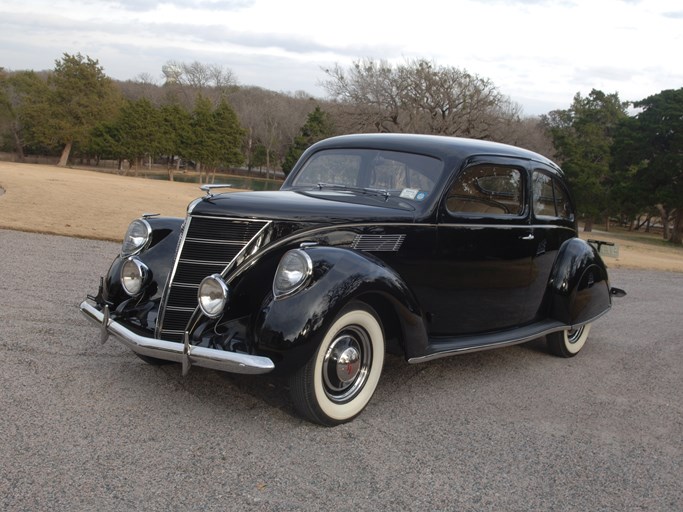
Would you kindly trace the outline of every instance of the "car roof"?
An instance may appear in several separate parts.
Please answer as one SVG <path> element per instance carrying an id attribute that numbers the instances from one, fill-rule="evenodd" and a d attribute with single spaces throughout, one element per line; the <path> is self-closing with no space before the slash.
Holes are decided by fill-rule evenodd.
<path id="1" fill-rule="evenodd" d="M 535 152 L 514 146 L 490 141 L 437 135 L 394 133 L 370 133 L 343 135 L 329 138 L 317 143 L 310 149 L 315 151 L 326 148 L 357 148 L 380 149 L 411 152 L 435 156 L 445 161 L 455 158 L 462 160 L 469 157 L 480 155 L 511 157 L 531 160 L 542 163 L 561 173 L 559 166 L 549 159 Z"/>

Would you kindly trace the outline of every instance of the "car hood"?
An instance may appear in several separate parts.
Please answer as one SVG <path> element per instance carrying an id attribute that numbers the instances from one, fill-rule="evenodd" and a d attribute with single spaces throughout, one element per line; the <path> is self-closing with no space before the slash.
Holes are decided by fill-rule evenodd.
<path id="1" fill-rule="evenodd" d="M 398 201 L 394 198 L 387 200 L 380 196 L 370 196 L 344 191 L 307 191 L 236 192 L 205 197 L 194 202 L 190 207 L 190 215 L 209 215 L 213 216 L 314 223 L 377 222 L 415 222 L 417 213 L 407 202 Z"/>

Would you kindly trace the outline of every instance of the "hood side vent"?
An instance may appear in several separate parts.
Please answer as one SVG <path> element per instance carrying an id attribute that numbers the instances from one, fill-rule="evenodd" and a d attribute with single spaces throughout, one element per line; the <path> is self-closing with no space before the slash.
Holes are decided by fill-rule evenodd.
<path id="1" fill-rule="evenodd" d="M 354 249 L 369 252 L 397 252 L 400 248 L 405 239 L 406 234 L 393 234 L 375 235 L 361 234 L 355 236 L 351 246 Z"/>

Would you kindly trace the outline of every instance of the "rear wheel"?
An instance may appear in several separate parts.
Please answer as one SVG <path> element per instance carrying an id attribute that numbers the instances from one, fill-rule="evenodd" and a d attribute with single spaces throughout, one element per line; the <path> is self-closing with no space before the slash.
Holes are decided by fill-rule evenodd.
<path id="1" fill-rule="evenodd" d="M 569 329 L 552 333 L 546 336 L 547 344 L 551 353 L 557 356 L 566 358 L 575 356 L 584 347 L 590 331 L 591 324 L 586 324 L 576 329 Z"/>
<path id="2" fill-rule="evenodd" d="M 366 304 L 359 302 L 353 302 L 343 309 L 335 319 L 326 333 L 320 346 L 309 362 L 291 377 L 290 390 L 293 403 L 300 414 L 311 421 L 329 426 L 345 423 L 361 413 L 370 400 L 377 386 L 382 369 L 385 349 L 384 334 L 376 312 Z"/>

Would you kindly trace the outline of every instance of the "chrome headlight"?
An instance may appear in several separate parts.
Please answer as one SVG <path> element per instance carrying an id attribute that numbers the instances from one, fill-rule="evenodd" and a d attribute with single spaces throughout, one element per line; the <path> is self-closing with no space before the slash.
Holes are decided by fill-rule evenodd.
<path id="1" fill-rule="evenodd" d="M 224 308 L 228 301 L 229 297 L 229 289 L 227 285 L 219 274 L 214 274 L 203 279 L 198 288 L 198 300 L 200 308 L 205 315 L 211 318 L 215 318 L 223 312 Z"/>
<path id="2" fill-rule="evenodd" d="M 277 298 L 293 294 L 306 284 L 312 274 L 313 266 L 310 256 L 305 252 L 299 249 L 293 249 L 286 253 L 281 259 L 276 272 L 273 283 L 273 295 Z"/>
<path id="3" fill-rule="evenodd" d="M 136 219 L 130 224 L 124 237 L 121 252 L 121 257 L 127 257 L 138 253 L 147 246 L 151 238 L 152 229 L 150 224 L 144 219 Z"/>
<path id="4" fill-rule="evenodd" d="M 146 283 L 150 271 L 146 265 L 136 258 L 130 257 L 122 265 L 120 273 L 120 281 L 122 286 L 127 294 L 133 297 L 138 295 Z"/>

